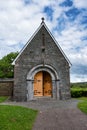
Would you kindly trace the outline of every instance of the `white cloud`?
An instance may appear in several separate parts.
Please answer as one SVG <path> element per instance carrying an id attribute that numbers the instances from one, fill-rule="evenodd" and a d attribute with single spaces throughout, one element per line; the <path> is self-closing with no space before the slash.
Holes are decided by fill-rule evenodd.
<path id="1" fill-rule="evenodd" d="M 69 58 L 72 64 L 74 65 L 78 64 L 87 65 L 87 41 L 81 39 L 87 34 L 87 30 L 84 30 L 84 25 L 80 25 L 80 21 L 84 18 L 82 17 L 87 14 L 86 13 L 85 11 L 85 15 L 84 12 L 77 16 L 76 20 L 72 22 L 70 22 L 68 18 L 65 14 L 65 11 L 69 11 L 68 10 L 73 7 L 61 7 L 58 5 L 64 1 L 65 0 L 44 0 L 42 3 L 42 0 L 31 0 L 33 1 L 28 4 L 26 4 L 25 5 L 24 0 L 4 0 L 0 1 L 0 58 L 12 51 L 19 51 L 21 48 L 20 43 L 25 44 L 31 36 L 35 31 L 40 24 L 41 22 L 41 17 L 45 16 L 45 20 L 48 27 L 53 33 L 54 37 L 55 37 L 66 54 Z M 66 23 L 63 24 L 65 24 L 65 28 L 61 31 L 59 33 L 59 30 L 55 29 L 55 31 L 53 31 L 58 25 L 58 18 L 62 17 L 60 16 L 64 17 Z M 79 9 L 80 8 L 86 8 L 87 6 L 87 1 L 85 0 L 80 1 L 78 0 L 74 0 L 74 6 Z M 45 6 L 48 6 L 52 8 L 53 10 L 53 20 L 51 21 L 49 20 L 47 15 L 43 10 Z M 73 81 L 75 76 L 75 81 L 82 80 L 82 75 L 81 78 L 76 75 L 72 76 L 72 78 Z M 83 79 L 86 80 L 86 78 Z"/>
<path id="2" fill-rule="evenodd" d="M 84 75 L 72 74 L 70 78 L 71 78 L 71 81 L 72 83 L 77 82 L 87 82 L 87 75 Z"/>
<path id="3" fill-rule="evenodd" d="M 5 45 L 4 41 L 3 44 L 1 41 L 0 43 L 0 58 L 1 58 L 6 55 L 10 53 L 11 52 L 16 52 L 20 50 L 20 46 L 18 45 L 12 46 L 8 45 L 10 46 Z"/>
<path id="4" fill-rule="evenodd" d="M 72 64 L 83 64 L 87 65 L 87 59 L 86 61 L 87 57 L 87 40 L 82 40 L 85 36 L 86 38 L 87 30 L 84 30 L 84 26 L 79 24 L 79 18 L 76 19 L 78 20 L 72 23 L 71 21 L 71 23 L 68 21 L 67 21 L 65 29 L 61 31 L 61 35 L 58 34 L 57 29 L 55 33 L 54 33 L 57 40 L 64 51 L 69 58 Z M 82 17 L 81 13 L 80 16 L 77 17 Z"/>
<path id="5" fill-rule="evenodd" d="M 87 8 L 87 0 L 73 0 L 75 7 L 80 8 Z"/>

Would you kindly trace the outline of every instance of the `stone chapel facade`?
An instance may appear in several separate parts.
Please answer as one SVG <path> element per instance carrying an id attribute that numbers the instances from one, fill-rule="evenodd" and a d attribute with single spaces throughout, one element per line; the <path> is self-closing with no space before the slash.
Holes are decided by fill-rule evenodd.
<path id="1" fill-rule="evenodd" d="M 49 30 L 45 23 L 43 17 L 40 25 L 36 31 L 23 48 L 13 63 L 14 65 L 14 82 L 13 99 L 16 101 L 27 101 L 32 100 L 38 98 L 47 97 L 60 100 L 69 99 L 70 97 L 70 62 L 61 48 Z"/>

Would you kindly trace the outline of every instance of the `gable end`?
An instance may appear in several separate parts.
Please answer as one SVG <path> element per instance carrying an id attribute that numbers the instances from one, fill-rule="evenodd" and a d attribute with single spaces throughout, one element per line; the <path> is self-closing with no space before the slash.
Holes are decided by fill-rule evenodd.
<path id="1" fill-rule="evenodd" d="M 38 28 L 28 41 L 22 49 L 19 54 L 13 62 L 12 65 L 15 65 L 16 60 L 17 60 L 26 48 L 35 36 L 42 27 L 44 26 L 47 31 L 57 46 L 60 51 L 63 55 L 66 60 L 69 64 L 69 66 L 71 66 L 71 62 L 69 60 L 60 46 L 50 31 L 44 22 L 42 22 Z"/>

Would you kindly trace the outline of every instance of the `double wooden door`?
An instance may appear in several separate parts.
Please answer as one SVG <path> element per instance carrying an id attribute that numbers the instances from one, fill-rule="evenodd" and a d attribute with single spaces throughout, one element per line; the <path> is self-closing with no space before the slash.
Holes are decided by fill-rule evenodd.
<path id="1" fill-rule="evenodd" d="M 34 77 L 34 96 L 52 96 L 52 82 L 51 77 L 49 73 L 45 71 L 41 71 L 37 73 Z"/>

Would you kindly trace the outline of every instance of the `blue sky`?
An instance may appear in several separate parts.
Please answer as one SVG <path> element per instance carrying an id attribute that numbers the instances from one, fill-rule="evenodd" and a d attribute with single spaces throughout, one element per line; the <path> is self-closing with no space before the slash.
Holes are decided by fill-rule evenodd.
<path id="1" fill-rule="evenodd" d="M 87 0 L 42 0 L 7 0 L 0 0 L 0 58 L 11 52 L 20 51 L 41 23 L 41 18 L 43 17 L 45 18 L 45 22 L 48 27 L 56 39 L 71 62 L 72 64 L 71 70 L 70 72 L 71 82 L 87 82 Z"/>

